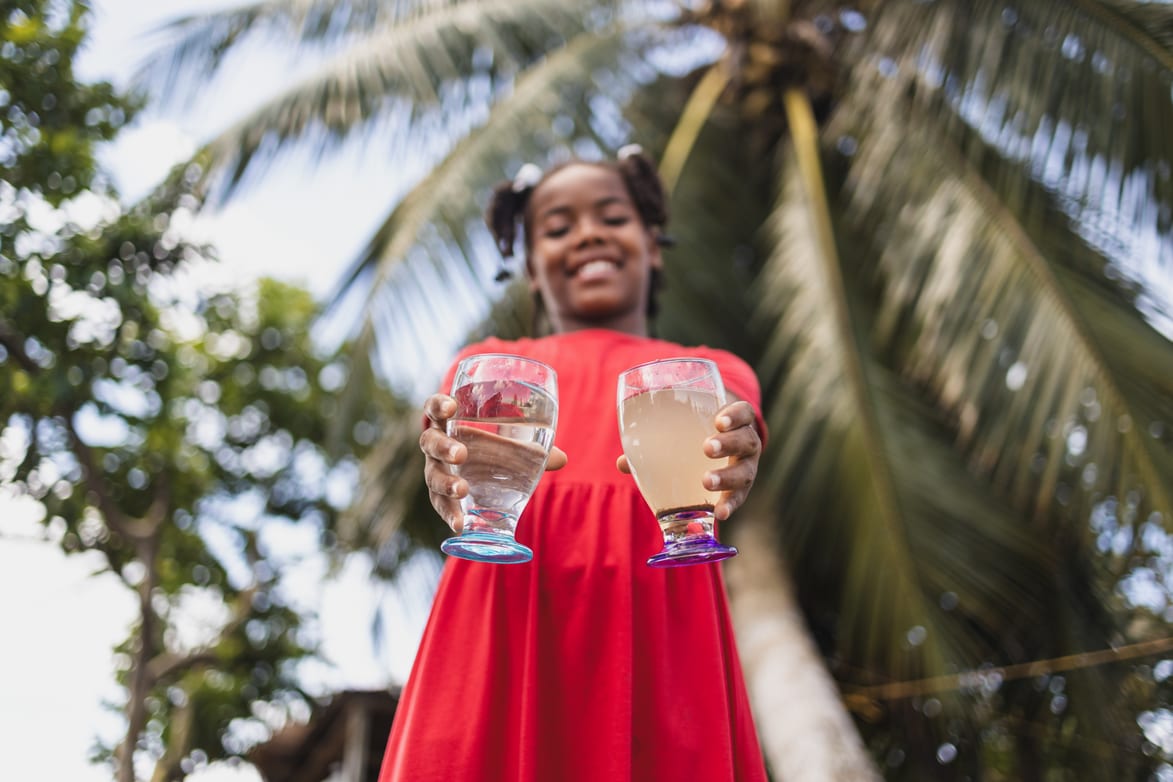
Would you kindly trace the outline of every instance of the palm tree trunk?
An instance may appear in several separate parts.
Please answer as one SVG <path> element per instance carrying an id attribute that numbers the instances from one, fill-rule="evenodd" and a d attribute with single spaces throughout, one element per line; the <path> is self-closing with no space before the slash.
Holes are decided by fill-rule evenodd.
<path id="1" fill-rule="evenodd" d="M 782 782 L 877 782 L 881 779 L 809 632 L 794 595 L 786 565 L 777 554 L 769 533 L 769 520 L 759 511 L 749 507 L 730 529 L 730 539 L 741 553 L 726 563 L 726 575 L 733 619 L 750 699 L 764 753 L 775 777 Z"/>

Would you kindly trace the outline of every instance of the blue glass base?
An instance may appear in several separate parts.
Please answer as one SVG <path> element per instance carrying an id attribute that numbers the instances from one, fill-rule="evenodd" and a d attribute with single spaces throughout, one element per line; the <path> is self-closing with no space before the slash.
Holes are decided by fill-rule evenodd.
<path id="1" fill-rule="evenodd" d="M 441 550 L 449 555 L 474 561 L 504 564 L 524 563 L 533 559 L 533 551 L 511 537 L 503 534 L 472 531 L 466 531 L 460 535 L 446 539 L 441 545 Z"/>
<path id="2" fill-rule="evenodd" d="M 647 560 L 647 564 L 652 567 L 663 568 L 717 562 L 737 555 L 738 551 L 735 547 L 723 545 L 714 538 L 707 535 L 696 535 L 665 544 L 662 551 Z"/>

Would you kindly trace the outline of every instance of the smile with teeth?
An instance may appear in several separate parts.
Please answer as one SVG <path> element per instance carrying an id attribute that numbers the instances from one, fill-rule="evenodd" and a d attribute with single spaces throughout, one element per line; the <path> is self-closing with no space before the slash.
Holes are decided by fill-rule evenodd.
<path id="1" fill-rule="evenodd" d="M 587 280 L 611 274 L 621 266 L 618 263 L 610 260 L 593 260 L 584 264 L 573 271 L 571 276 Z"/>

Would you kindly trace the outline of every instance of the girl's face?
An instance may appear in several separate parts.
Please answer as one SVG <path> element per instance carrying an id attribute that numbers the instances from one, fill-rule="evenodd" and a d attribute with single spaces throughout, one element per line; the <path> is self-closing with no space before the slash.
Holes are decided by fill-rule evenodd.
<path id="1" fill-rule="evenodd" d="M 619 172 L 600 166 L 574 163 L 551 174 L 535 190 L 528 201 L 527 266 L 531 289 L 540 293 L 555 332 L 602 327 L 640 335 L 647 333 L 646 309 L 651 285 L 651 270 L 662 265 L 659 247 L 652 232 L 644 225 Z"/>

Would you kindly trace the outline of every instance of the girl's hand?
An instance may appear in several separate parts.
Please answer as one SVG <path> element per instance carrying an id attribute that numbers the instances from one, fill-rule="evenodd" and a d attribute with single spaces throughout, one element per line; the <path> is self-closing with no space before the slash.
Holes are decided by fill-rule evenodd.
<path id="1" fill-rule="evenodd" d="M 713 491 L 721 490 L 722 494 L 714 509 L 715 518 L 719 521 L 725 520 L 744 503 L 755 480 L 762 449 L 762 441 L 756 427 L 754 411 L 749 402 L 735 401 L 719 411 L 715 419 L 717 434 L 704 442 L 705 453 L 711 458 L 729 457 L 726 467 L 710 471 L 704 476 L 703 483 L 706 488 Z"/>
<path id="2" fill-rule="evenodd" d="M 721 409 L 715 419 L 716 434 L 704 442 L 704 452 L 711 458 L 730 457 L 727 466 L 705 473 L 702 484 L 711 491 L 721 490 L 722 494 L 714 509 L 715 518 L 720 521 L 727 519 L 745 500 L 755 479 L 762 448 L 762 443 L 756 427 L 753 408 L 745 401 L 736 401 Z M 626 456 L 620 456 L 615 465 L 624 474 L 630 474 L 630 467 Z"/>
<path id="3" fill-rule="evenodd" d="M 428 398 L 424 405 L 424 412 L 430 423 L 420 435 L 420 446 L 425 458 L 424 476 L 432 506 L 450 527 L 459 535 L 463 526 L 463 513 L 459 501 L 468 495 L 468 483 L 456 473 L 456 467 L 467 460 L 468 454 L 466 446 L 445 433 L 447 421 L 455 415 L 457 410 L 457 403 L 450 395 L 436 394 Z M 567 462 L 566 454 L 556 447 L 551 450 L 546 466 L 547 471 L 561 469 Z"/>

